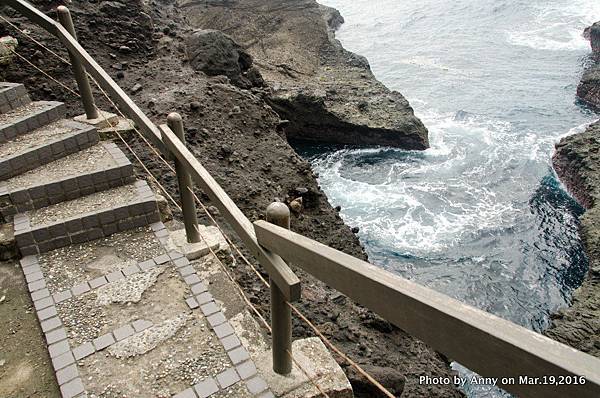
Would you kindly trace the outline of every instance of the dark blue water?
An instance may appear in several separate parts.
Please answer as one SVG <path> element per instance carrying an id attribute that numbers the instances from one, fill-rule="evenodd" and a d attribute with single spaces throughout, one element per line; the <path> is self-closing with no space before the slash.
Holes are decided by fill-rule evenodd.
<path id="1" fill-rule="evenodd" d="M 351 149 L 303 148 L 320 174 L 320 183 L 334 205 L 342 205 L 342 216 L 348 224 L 360 227 L 360 236 L 374 264 L 539 332 L 548 326 L 549 314 L 569 304 L 573 289 L 581 283 L 588 265 L 577 233 L 578 217 L 584 210 L 564 192 L 550 165 L 555 143 L 563 136 L 580 131 L 598 116 L 576 103 L 575 90 L 590 51 L 580 32 L 600 17 L 600 0 L 504 0 L 422 0 L 418 2 L 395 0 L 320 0 L 340 10 L 346 21 L 336 35 L 346 48 L 368 57 L 375 75 L 389 87 L 403 93 L 430 131 L 431 149 L 420 153 L 387 148 Z"/>

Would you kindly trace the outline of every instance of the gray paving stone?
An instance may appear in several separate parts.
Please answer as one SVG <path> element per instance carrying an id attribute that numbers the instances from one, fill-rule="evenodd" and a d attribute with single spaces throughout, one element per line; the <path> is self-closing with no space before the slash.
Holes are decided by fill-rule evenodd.
<path id="1" fill-rule="evenodd" d="M 76 360 L 79 360 L 91 355 L 95 352 L 95 348 L 91 342 L 87 342 L 77 347 L 72 350 L 74 356 Z"/>
<path id="2" fill-rule="evenodd" d="M 73 297 L 73 295 L 70 290 L 64 290 L 66 291 L 62 291 L 55 294 L 53 296 L 55 302 L 58 303 L 62 302 L 72 297 Z"/>
<path id="3" fill-rule="evenodd" d="M 170 260 L 169 256 L 165 254 L 163 254 L 154 258 L 154 261 L 158 264 L 163 264 L 169 262 Z"/>
<path id="4" fill-rule="evenodd" d="M 267 391 L 266 391 L 257 396 L 257 398 L 276 398 L 276 396 L 269 390 Z"/>
<path id="5" fill-rule="evenodd" d="M 71 290 L 74 296 L 78 296 L 89 291 L 90 291 L 90 287 L 88 283 L 86 282 L 84 282 L 74 286 Z"/>
<path id="6" fill-rule="evenodd" d="M 90 281 L 89 284 L 91 288 L 91 289 L 95 289 L 104 285 L 108 283 L 108 282 L 105 276 L 101 276 Z"/>
<path id="7" fill-rule="evenodd" d="M 226 322 L 213 328 L 214 331 L 218 338 L 220 339 L 232 334 L 234 334 L 234 330 L 230 324 L 228 323 L 230 322 Z"/>
<path id="8" fill-rule="evenodd" d="M 76 364 L 72 364 L 56 372 L 56 377 L 59 385 L 62 385 L 70 381 L 79 376 L 79 372 L 78 372 Z"/>
<path id="9" fill-rule="evenodd" d="M 57 329 L 46 333 L 46 339 L 48 344 L 53 344 L 63 340 L 67 339 L 66 329 L 63 327 L 64 328 Z"/>
<path id="10" fill-rule="evenodd" d="M 39 300 L 39 299 L 44 297 L 48 297 L 50 294 L 49 290 L 47 288 L 45 289 L 39 290 L 35 292 L 34 291 L 31 295 L 32 300 Z"/>
<path id="11" fill-rule="evenodd" d="M 134 329 L 136 332 L 140 332 L 152 326 L 154 324 L 151 322 L 146 320 L 140 319 L 141 320 L 136 320 L 132 322 L 132 325 Z"/>
<path id="12" fill-rule="evenodd" d="M 200 398 L 206 398 L 220 390 L 214 378 L 207 378 L 194 386 L 194 389 L 199 397 Z"/>
<path id="13" fill-rule="evenodd" d="M 250 360 L 242 363 L 236 366 L 236 370 L 242 379 L 247 379 L 257 374 L 257 369 L 254 363 Z"/>
<path id="14" fill-rule="evenodd" d="M 131 265 L 121 270 L 125 276 L 129 276 L 134 274 L 140 271 L 140 268 L 136 265 Z"/>
<path id="15" fill-rule="evenodd" d="M 41 321 L 48 319 L 57 315 L 57 312 L 55 306 L 52 306 L 37 312 L 38 318 Z"/>
<path id="16" fill-rule="evenodd" d="M 48 347 L 48 351 L 50 355 L 51 358 L 55 358 L 66 353 L 70 351 L 70 346 L 67 340 L 63 340 L 63 341 L 53 344 Z"/>
<path id="17" fill-rule="evenodd" d="M 173 261 L 174 265 L 178 268 L 184 267 L 189 265 L 190 263 L 188 259 L 184 257 Z"/>
<path id="18" fill-rule="evenodd" d="M 172 252 L 171 250 L 168 254 L 171 259 L 172 260 L 176 260 L 180 258 L 183 258 L 184 256 L 181 252 L 174 250 Z"/>
<path id="19" fill-rule="evenodd" d="M 106 276 L 108 281 L 110 282 L 114 282 L 124 278 L 124 276 L 122 272 L 120 271 L 115 271 L 110 273 Z"/>
<path id="20" fill-rule="evenodd" d="M 241 345 L 241 343 L 237 336 L 233 334 L 220 339 L 220 340 L 223 346 L 226 351 L 229 351 Z"/>
<path id="21" fill-rule="evenodd" d="M 41 280 L 44 278 L 43 274 L 40 272 L 35 272 L 25 275 L 26 280 L 28 283 L 32 283 L 36 281 Z"/>
<path id="22" fill-rule="evenodd" d="M 235 365 L 239 364 L 249 359 L 250 359 L 250 357 L 248 352 L 243 345 L 232 350 L 227 353 L 229 357 L 233 363 Z"/>
<path id="23" fill-rule="evenodd" d="M 52 318 L 51 318 L 41 322 L 40 325 L 43 332 L 45 333 L 62 326 L 62 323 L 59 317 L 54 317 Z"/>
<path id="24" fill-rule="evenodd" d="M 193 389 L 191 388 L 189 388 L 175 395 L 173 398 L 197 398 L 197 396 Z"/>
<path id="25" fill-rule="evenodd" d="M 34 292 L 41 289 L 46 288 L 46 285 L 45 280 L 42 279 L 28 284 L 28 288 L 30 292 Z"/>
<path id="26" fill-rule="evenodd" d="M 93 343 L 97 351 L 99 351 L 115 343 L 115 340 L 111 333 L 107 333 L 107 334 L 101 336 L 93 340 Z"/>
<path id="27" fill-rule="evenodd" d="M 156 232 L 160 230 L 166 229 L 165 225 L 161 222 L 154 222 L 156 223 L 152 223 L 150 226 L 152 230 L 152 231 Z"/>
<path id="28" fill-rule="evenodd" d="M 211 301 L 213 301 L 213 297 L 211 293 L 209 292 L 203 292 L 195 297 L 199 304 L 202 305 L 207 303 Z"/>
<path id="29" fill-rule="evenodd" d="M 185 277 L 184 276 L 184 280 L 188 285 L 192 286 L 191 285 L 197 284 L 201 282 L 200 278 L 196 274 L 192 274 Z"/>
<path id="30" fill-rule="evenodd" d="M 227 320 L 221 311 L 211 315 L 206 318 L 208 322 L 213 328 L 227 321 Z"/>
<path id="31" fill-rule="evenodd" d="M 63 398 L 74 398 L 79 394 L 85 391 L 81 378 L 77 378 L 61 386 L 60 388 Z"/>
<path id="32" fill-rule="evenodd" d="M 57 371 L 73 363 L 74 363 L 75 360 L 70 350 L 66 352 L 53 358 L 52 361 L 54 369 Z"/>
<path id="33" fill-rule="evenodd" d="M 195 298 L 194 297 L 190 297 L 185 300 L 189 308 L 193 310 L 199 307 L 199 305 Z"/>
<path id="34" fill-rule="evenodd" d="M 41 272 L 41 268 L 40 268 L 39 264 L 36 263 L 27 267 L 23 267 L 23 273 L 26 275 L 33 274 L 31 273 Z"/>
<path id="35" fill-rule="evenodd" d="M 34 306 L 37 311 L 39 311 L 48 307 L 54 304 L 52 297 L 46 297 L 40 299 L 36 301 L 34 301 Z"/>
<path id="36" fill-rule="evenodd" d="M 195 269 L 190 265 L 187 266 L 179 268 L 179 273 L 184 277 L 192 274 L 195 273 Z"/>
<path id="37" fill-rule="evenodd" d="M 200 282 L 191 286 L 191 291 L 194 295 L 198 295 L 202 293 L 207 292 L 207 288 L 205 284 L 201 282 Z"/>
<path id="38" fill-rule="evenodd" d="M 156 263 L 151 259 L 149 260 L 147 260 L 140 263 L 139 264 L 140 269 L 143 271 L 150 269 L 156 266 Z"/>
<path id="39" fill-rule="evenodd" d="M 37 264 L 39 264 L 39 262 L 37 256 L 31 255 L 32 256 L 27 256 L 23 257 L 20 261 L 20 263 L 23 268 Z"/>
<path id="40" fill-rule="evenodd" d="M 201 306 L 201 310 L 206 317 L 207 315 L 207 317 L 220 311 L 220 309 L 218 305 L 213 301 L 212 301 Z"/>
<path id="41" fill-rule="evenodd" d="M 127 324 L 113 331 L 113 333 L 117 341 L 120 341 L 134 334 L 134 329 L 131 325 Z"/>
<path id="42" fill-rule="evenodd" d="M 240 380 L 239 376 L 235 370 L 235 368 L 230 368 L 217 375 L 216 378 L 220 386 L 224 389 L 234 384 Z"/>
<path id="43" fill-rule="evenodd" d="M 268 389 L 268 386 L 264 379 L 258 376 L 253 378 L 246 381 L 246 385 L 248 389 L 249 392 L 253 394 L 257 394 L 262 392 Z"/>

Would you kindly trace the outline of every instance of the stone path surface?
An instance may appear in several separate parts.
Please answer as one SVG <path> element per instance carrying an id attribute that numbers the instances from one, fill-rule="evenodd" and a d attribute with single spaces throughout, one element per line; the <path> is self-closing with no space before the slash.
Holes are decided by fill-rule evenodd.
<path id="1" fill-rule="evenodd" d="M 132 164 L 112 142 L 100 142 L 96 127 L 65 119 L 64 105 L 52 102 L 31 102 L 23 85 L 0 82 L 0 215 L 4 224 L 13 223 L 16 244 L 22 256 L 21 265 L 63 397 L 169 397 L 186 398 L 209 397 L 275 397 L 253 360 L 257 353 L 254 340 L 243 332 L 256 326 L 239 299 L 226 302 L 221 300 L 226 284 L 214 276 L 215 259 L 207 246 L 197 245 L 191 250 L 182 238 L 182 228 L 175 223 L 167 227 L 161 220 L 155 196 L 146 181 L 135 181 Z M 216 228 L 201 226 L 212 251 L 228 251 L 228 245 Z M 264 338 L 261 344 L 262 353 L 266 352 Z"/>

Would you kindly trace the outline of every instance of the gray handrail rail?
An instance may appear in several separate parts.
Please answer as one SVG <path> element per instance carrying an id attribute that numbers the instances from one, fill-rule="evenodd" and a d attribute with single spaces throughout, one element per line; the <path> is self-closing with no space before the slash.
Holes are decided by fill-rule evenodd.
<path id="1" fill-rule="evenodd" d="M 71 35 L 66 28 L 37 9 L 27 2 L 22 0 L 0 0 L 0 4 L 8 5 L 59 39 L 66 47 L 71 55 L 77 58 L 85 67 L 90 75 L 95 79 L 99 86 L 111 96 L 127 116 L 132 119 L 150 141 L 165 155 L 167 154 L 163 143 L 161 139 L 161 134 L 158 128 L 103 69 L 76 40 Z"/>
<path id="2" fill-rule="evenodd" d="M 376 313 L 444 354 L 483 376 L 499 377 L 498 385 L 523 397 L 558 397 L 600 398 L 600 359 L 579 351 L 539 334 L 396 275 L 301 235 L 264 221 L 256 221 L 254 225 L 259 244 Z M 568 383 L 562 385 L 542 384 L 554 381 Z M 585 377 L 585 384 L 580 384 L 581 376 Z M 508 378 L 502 383 L 502 377 Z"/>

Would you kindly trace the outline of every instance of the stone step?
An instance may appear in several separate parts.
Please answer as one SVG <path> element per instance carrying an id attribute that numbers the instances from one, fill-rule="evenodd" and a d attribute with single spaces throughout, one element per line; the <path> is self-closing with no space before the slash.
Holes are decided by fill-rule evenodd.
<path id="1" fill-rule="evenodd" d="M 64 104 L 60 102 L 48 101 L 35 101 L 14 109 L 6 113 L 0 113 L 0 144 L 1 144 L 53 122 L 64 118 L 66 113 L 66 108 Z"/>
<path id="2" fill-rule="evenodd" d="M 15 109 L 26 105 L 30 103 L 31 101 L 27 92 L 23 84 L 4 82 L 0 82 L 0 114 L 9 112 Z"/>
<path id="3" fill-rule="evenodd" d="M 27 134 L 16 137 L 0 145 L 0 180 L 6 180 L 76 152 L 94 145 L 99 142 L 99 136 L 94 127 L 80 123 L 63 119 L 34 130 Z"/>
<path id="4" fill-rule="evenodd" d="M 122 151 L 112 142 L 106 141 L 49 163 L 4 181 L 0 181 L 0 213 L 6 218 L 14 214 L 44 207 L 88 195 L 97 192 L 134 182 L 133 166 Z"/>
<path id="5" fill-rule="evenodd" d="M 14 233 L 17 246 L 23 256 L 37 254 L 73 244 L 78 244 L 108 236 L 117 232 L 128 230 L 153 223 L 160 220 L 159 210 L 153 193 L 145 181 L 137 181 L 134 183 L 91 194 L 83 197 L 18 214 L 14 216 Z"/>

